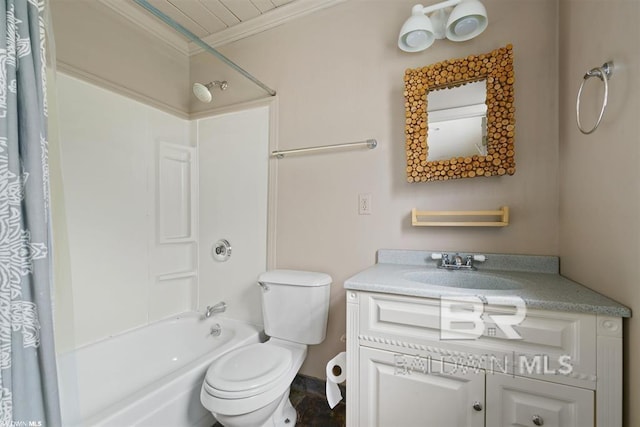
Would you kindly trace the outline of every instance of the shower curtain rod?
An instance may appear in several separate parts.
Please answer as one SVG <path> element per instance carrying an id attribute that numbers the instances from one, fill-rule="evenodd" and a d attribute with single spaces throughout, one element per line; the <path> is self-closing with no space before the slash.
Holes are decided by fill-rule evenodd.
<path id="1" fill-rule="evenodd" d="M 209 45 L 201 40 L 199 37 L 150 4 L 147 0 L 135 0 L 133 1 L 160 19 L 165 23 L 191 40 L 205 50 L 212 54 L 236 71 L 267 92 L 270 96 L 276 96 L 276 91 L 267 86 L 259 80 L 225 56 Z"/>

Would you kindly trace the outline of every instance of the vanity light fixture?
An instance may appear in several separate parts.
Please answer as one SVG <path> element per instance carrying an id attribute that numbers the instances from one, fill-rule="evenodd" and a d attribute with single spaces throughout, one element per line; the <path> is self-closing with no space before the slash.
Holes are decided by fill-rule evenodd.
<path id="1" fill-rule="evenodd" d="M 487 12 L 483 4 L 478 0 L 448 0 L 431 6 L 415 5 L 412 9 L 411 15 L 403 25 L 399 34 L 398 45 L 401 50 L 408 52 L 420 52 L 431 46 L 436 39 L 442 39 L 446 38 L 452 41 L 464 41 L 472 39 L 482 33 L 486 28 L 488 24 Z"/>
<path id="2" fill-rule="evenodd" d="M 227 89 L 228 85 L 227 81 L 219 81 L 215 80 L 217 81 L 210 82 L 206 84 L 194 83 L 193 88 L 193 92 L 196 97 L 202 102 L 207 103 L 211 102 L 212 98 L 211 89 L 218 85 L 222 91 Z"/>

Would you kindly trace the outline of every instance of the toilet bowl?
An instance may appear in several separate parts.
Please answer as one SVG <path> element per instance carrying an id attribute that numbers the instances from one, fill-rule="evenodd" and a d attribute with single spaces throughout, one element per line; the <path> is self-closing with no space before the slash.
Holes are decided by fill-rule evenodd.
<path id="1" fill-rule="evenodd" d="M 322 273 L 303 272 L 290 270 L 275 270 L 261 274 L 257 282 L 261 285 L 265 333 L 272 338 L 265 342 L 240 347 L 224 354 L 215 360 L 208 369 L 201 390 L 201 402 L 221 424 L 227 427 L 293 427 L 296 421 L 296 412 L 289 400 L 290 386 L 306 357 L 308 345 L 321 343 L 325 337 L 328 312 L 330 276 Z"/>
<path id="2" fill-rule="evenodd" d="M 307 354 L 307 345 L 272 338 L 265 343 L 253 344 L 230 351 L 213 362 L 206 374 L 201 393 L 201 402 L 224 426 L 295 426 L 296 414 L 288 399 L 290 386 Z"/>

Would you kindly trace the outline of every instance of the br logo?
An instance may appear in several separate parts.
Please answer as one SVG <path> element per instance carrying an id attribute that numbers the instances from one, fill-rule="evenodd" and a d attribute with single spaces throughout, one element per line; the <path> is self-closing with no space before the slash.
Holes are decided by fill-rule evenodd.
<path id="1" fill-rule="evenodd" d="M 522 339 L 521 335 L 513 328 L 525 319 L 526 311 L 526 304 L 522 298 L 515 296 L 486 296 L 482 299 L 476 296 L 461 296 L 457 297 L 442 297 L 440 301 L 440 336 L 442 340 L 468 340 L 477 339 L 485 333 L 485 328 L 488 336 L 496 336 L 499 330 L 508 339 Z M 501 308 L 490 313 L 485 313 L 485 305 Z"/>

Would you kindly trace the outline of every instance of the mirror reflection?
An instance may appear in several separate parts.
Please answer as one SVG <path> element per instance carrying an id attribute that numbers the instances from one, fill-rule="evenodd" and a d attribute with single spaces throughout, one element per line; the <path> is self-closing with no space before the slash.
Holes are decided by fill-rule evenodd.
<path id="1" fill-rule="evenodd" d="M 428 161 L 444 160 L 456 157 L 467 157 L 475 155 L 487 156 L 486 79 L 452 88 L 442 88 L 438 90 L 432 90 L 427 93 L 428 133 L 429 148 L 427 157 Z"/>

